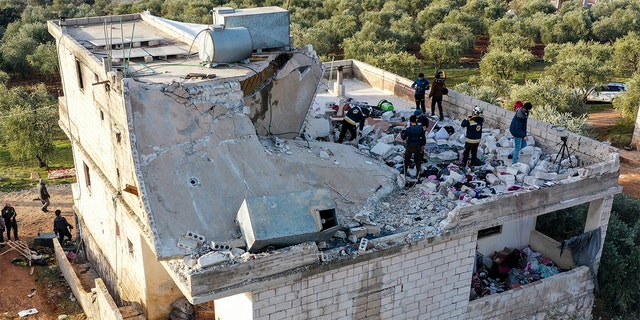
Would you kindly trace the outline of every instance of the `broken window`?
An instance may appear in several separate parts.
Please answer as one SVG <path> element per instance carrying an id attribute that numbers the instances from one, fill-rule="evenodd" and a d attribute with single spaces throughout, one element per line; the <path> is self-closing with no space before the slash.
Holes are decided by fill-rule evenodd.
<path id="1" fill-rule="evenodd" d="M 75 59 L 76 64 L 76 68 L 78 84 L 80 89 L 83 90 L 84 88 L 83 77 L 82 70 L 82 66 L 79 60 Z"/>
<path id="2" fill-rule="evenodd" d="M 584 231 L 588 207 L 589 203 L 560 210 L 548 213 L 537 217 L 535 229 L 544 234 L 557 241 L 561 241 L 576 236 L 581 235 Z"/>
<path id="3" fill-rule="evenodd" d="M 478 231 L 478 239 L 486 237 L 493 235 L 502 233 L 502 225 L 484 229 Z"/>
<path id="4" fill-rule="evenodd" d="M 91 186 L 91 181 L 89 168 L 87 164 L 83 162 L 83 167 L 85 182 L 86 185 L 89 189 Z"/>
<path id="5" fill-rule="evenodd" d="M 337 222 L 336 216 L 335 209 L 331 209 L 323 210 L 319 210 L 319 213 L 322 225 L 322 230 L 326 230 L 336 226 L 338 225 Z"/>

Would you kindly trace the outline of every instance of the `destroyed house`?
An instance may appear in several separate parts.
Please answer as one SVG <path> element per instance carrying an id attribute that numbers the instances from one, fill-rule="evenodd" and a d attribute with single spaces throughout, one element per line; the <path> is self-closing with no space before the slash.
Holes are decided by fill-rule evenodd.
<path id="1" fill-rule="evenodd" d="M 373 93 L 411 106 L 410 80 L 353 60 L 322 64 L 310 47 L 291 47 L 288 11 L 275 7 L 248 9 L 214 8 L 212 25 L 187 24 L 145 14 L 54 20 L 47 24 L 57 43 L 64 94 L 59 99 L 60 125 L 71 141 L 79 181 L 74 187 L 74 207 L 86 252 L 101 277 L 92 291 L 72 286 L 84 310 L 105 319 L 119 319 L 118 306 L 139 305 L 147 319 L 165 319 L 181 307 L 175 302 L 185 298 L 194 307 L 214 305 L 216 319 L 444 319 L 536 317 L 557 310 L 589 314 L 594 299 L 591 270 L 559 255 L 558 243 L 534 229 L 536 217 L 560 209 L 589 202 L 585 231 L 599 230 L 603 241 L 614 194 L 620 193 L 617 151 L 611 147 L 531 119 L 529 129 L 539 145 L 552 154 L 561 136 L 567 136 L 575 155 L 582 161 L 575 175 L 556 176 L 543 186 L 499 194 L 464 205 L 451 201 L 438 224 L 424 226 L 413 215 L 432 215 L 425 206 L 410 213 L 391 210 L 397 203 L 430 202 L 441 198 L 425 198 L 427 193 L 409 194 L 398 183 L 398 172 L 365 149 L 309 137 L 313 124 L 331 122 L 311 111 L 344 97 L 331 96 L 332 91 L 345 96 Z M 562 263 L 568 271 L 511 290 L 470 300 L 470 293 L 477 253 L 489 253 L 526 246 Z M 449 118 L 464 118 L 476 104 L 487 110 L 486 121 L 491 127 L 505 129 L 514 113 L 450 90 L 443 103 Z M 63 270 L 68 282 L 77 281 L 72 270 Z M 350 91 L 349 80 L 367 89 Z M 331 78 L 328 92 L 323 78 Z"/>

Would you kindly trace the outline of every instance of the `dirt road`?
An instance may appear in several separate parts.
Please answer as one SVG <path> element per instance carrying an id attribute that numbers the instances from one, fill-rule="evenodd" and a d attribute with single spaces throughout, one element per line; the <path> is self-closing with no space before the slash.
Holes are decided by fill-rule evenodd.
<path id="1" fill-rule="evenodd" d="M 38 265 L 31 267 L 18 265 L 10 262 L 21 255 L 5 246 L 0 252 L 0 306 L 0 319 L 17 319 L 20 311 L 34 308 L 39 312 L 23 319 L 58 319 L 58 315 L 69 315 L 73 319 L 85 319 L 81 309 L 72 294 L 70 289 L 55 264 L 55 259 L 51 260 L 48 265 L 42 266 Z M 73 223 L 71 185 L 48 187 L 51 197 L 50 213 L 42 213 L 40 201 L 34 201 L 37 197 L 36 189 L 0 194 L 0 204 L 11 202 L 17 213 L 19 239 L 31 244 L 38 232 L 51 233 L 52 229 L 55 209 L 60 209 L 69 222 Z"/>

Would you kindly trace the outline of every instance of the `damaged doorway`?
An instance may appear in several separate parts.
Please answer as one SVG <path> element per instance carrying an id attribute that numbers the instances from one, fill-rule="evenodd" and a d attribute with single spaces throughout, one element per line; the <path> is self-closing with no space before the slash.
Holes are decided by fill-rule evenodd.
<path id="1" fill-rule="evenodd" d="M 215 300 L 214 301 L 214 311 L 216 320 L 253 320 L 253 298 L 251 292 L 246 292 Z"/>

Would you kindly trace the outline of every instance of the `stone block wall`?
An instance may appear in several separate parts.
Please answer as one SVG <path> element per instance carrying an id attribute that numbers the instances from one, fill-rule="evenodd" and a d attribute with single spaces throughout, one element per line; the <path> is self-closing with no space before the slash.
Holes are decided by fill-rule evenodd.
<path id="1" fill-rule="evenodd" d="M 593 292 L 594 285 L 590 270 L 586 267 L 580 267 L 569 271 L 498 294 L 488 296 L 469 302 L 467 313 L 468 319 L 542 319 L 553 315 L 581 319 L 589 318 L 594 297 Z"/>
<path id="2" fill-rule="evenodd" d="M 601 174 L 605 172 L 616 172 L 619 168 L 619 153 L 618 149 L 597 141 L 530 118 L 528 122 L 529 134 L 535 136 L 537 144 L 550 154 L 556 154 L 560 148 L 561 137 L 567 136 L 567 144 L 570 150 L 581 161 L 580 166 L 590 166 L 597 163 L 595 167 L 589 168 L 585 174 L 588 176 Z M 394 94 L 408 101 L 413 101 L 413 91 L 410 87 L 412 80 L 404 78 L 362 62 L 351 60 L 333 62 L 333 66 L 343 66 L 344 78 L 349 78 L 349 75 L 374 87 Z M 454 91 L 450 89 L 448 95 L 443 97 L 443 109 L 445 114 L 452 118 L 462 119 L 470 114 L 474 106 L 481 106 L 485 111 L 485 122 L 487 126 L 505 130 L 509 128 L 514 112 L 506 109 Z M 331 67 L 331 63 L 324 63 L 325 70 Z"/>
<path id="3" fill-rule="evenodd" d="M 469 301 L 471 279 L 475 254 L 476 234 L 459 237 L 442 236 L 419 241 L 403 247 L 394 253 L 387 252 L 378 257 L 344 261 L 323 267 L 312 268 L 282 282 L 273 281 L 269 287 L 263 287 L 253 291 L 253 320 L 278 319 L 488 319 L 538 319 L 554 315 L 570 315 L 583 318 L 590 314 L 594 298 L 591 271 L 586 267 L 581 267 L 504 292 Z"/>
<path id="4" fill-rule="evenodd" d="M 476 235 L 452 236 L 445 235 L 415 242 L 410 245 L 404 246 L 394 253 L 371 258 L 364 255 L 358 260 L 347 260 L 331 264 L 328 269 L 322 267 L 299 274 L 301 277 L 254 291 L 253 296 L 254 319 L 446 319 L 464 319 L 468 303 L 475 250 Z"/>

